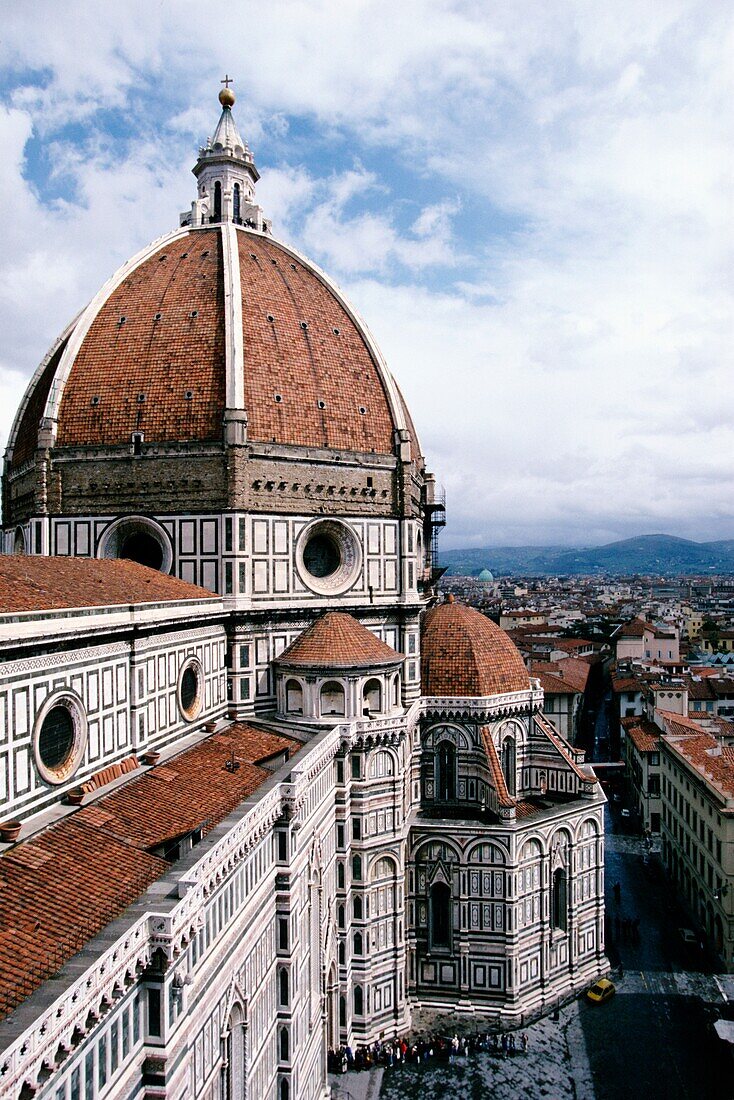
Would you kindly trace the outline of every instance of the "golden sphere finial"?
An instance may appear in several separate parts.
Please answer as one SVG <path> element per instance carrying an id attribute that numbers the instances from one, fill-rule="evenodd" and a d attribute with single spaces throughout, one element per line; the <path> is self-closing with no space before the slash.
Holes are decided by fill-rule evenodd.
<path id="1" fill-rule="evenodd" d="M 223 108 L 227 107 L 231 108 L 235 102 L 235 96 L 233 91 L 229 88 L 229 84 L 233 81 L 226 73 L 225 78 L 220 82 L 225 85 L 219 94 L 219 101 Z"/>

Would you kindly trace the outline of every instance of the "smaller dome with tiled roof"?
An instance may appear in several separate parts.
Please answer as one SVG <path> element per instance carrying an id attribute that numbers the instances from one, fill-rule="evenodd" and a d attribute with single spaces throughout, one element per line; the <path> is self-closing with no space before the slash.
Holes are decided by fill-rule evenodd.
<path id="1" fill-rule="evenodd" d="M 289 667 L 338 668 L 369 668 L 400 664 L 403 659 L 402 655 L 383 642 L 351 615 L 341 612 L 327 612 L 301 633 L 289 647 L 278 657 L 277 662 Z"/>
<path id="2" fill-rule="evenodd" d="M 425 614 L 422 633 L 422 690 L 425 695 L 437 697 L 484 697 L 526 690 L 530 688 L 530 678 L 520 653 L 507 634 L 488 618 L 469 606 L 456 603 L 450 600 L 431 609 Z"/>

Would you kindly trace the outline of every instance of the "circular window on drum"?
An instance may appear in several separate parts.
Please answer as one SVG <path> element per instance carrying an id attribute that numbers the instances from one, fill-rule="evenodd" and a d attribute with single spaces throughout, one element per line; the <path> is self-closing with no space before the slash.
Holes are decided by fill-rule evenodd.
<path id="1" fill-rule="evenodd" d="M 311 590 L 321 594 L 336 594 L 347 590 L 356 581 L 361 565 L 361 549 L 354 532 L 344 523 L 334 520 L 320 520 L 308 525 L 299 536 L 296 546 L 296 564 L 301 579 Z"/>
<path id="2" fill-rule="evenodd" d="M 194 721 L 200 713 L 203 705 L 204 685 L 203 671 L 199 660 L 192 656 L 184 663 L 179 674 L 178 687 L 178 703 L 181 714 L 189 722 Z"/>
<path id="3" fill-rule="evenodd" d="M 62 784 L 73 776 L 83 759 L 87 741 L 87 717 L 82 701 L 73 691 L 62 691 L 49 696 L 36 716 L 33 733 L 33 745 L 35 764 L 40 775 L 48 783 L 55 785 Z"/>

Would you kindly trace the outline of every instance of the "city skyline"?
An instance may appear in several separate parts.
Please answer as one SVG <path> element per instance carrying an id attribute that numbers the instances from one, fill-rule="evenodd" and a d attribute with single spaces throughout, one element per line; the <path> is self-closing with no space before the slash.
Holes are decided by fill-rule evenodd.
<path id="1" fill-rule="evenodd" d="M 7 161 L 2 183 L 7 245 L 0 273 L 0 316 L 6 336 L 0 378 L 6 398 L 0 420 L 3 444 L 13 409 L 49 343 L 110 273 L 134 251 L 175 224 L 195 192 L 190 171 L 201 135 L 209 132 L 222 76 L 233 73 L 237 119 L 262 172 L 257 195 L 278 236 L 315 257 L 366 316 L 415 417 L 428 463 L 446 487 L 450 515 L 444 545 L 596 544 L 657 530 L 698 540 L 728 538 L 733 528 L 732 395 L 726 376 L 731 344 L 730 216 L 725 183 L 731 168 L 728 66 L 733 19 L 724 4 L 671 3 L 656 11 L 633 5 L 524 4 L 525 20 L 509 5 L 410 3 L 395 11 L 382 4 L 241 5 L 224 35 L 220 7 L 129 3 L 110 11 L 78 2 L 62 13 L 46 3 L 7 13 L 1 53 L 0 128 Z"/>

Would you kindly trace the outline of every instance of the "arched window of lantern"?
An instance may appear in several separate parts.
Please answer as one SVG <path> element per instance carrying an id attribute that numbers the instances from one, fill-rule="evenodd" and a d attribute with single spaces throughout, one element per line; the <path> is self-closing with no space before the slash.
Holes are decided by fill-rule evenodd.
<path id="1" fill-rule="evenodd" d="M 281 1027 L 280 1031 L 279 1042 L 280 1052 L 279 1056 L 281 1061 L 286 1062 L 288 1061 L 290 1056 L 289 1047 L 289 1033 L 287 1027 Z"/>
<path id="2" fill-rule="evenodd" d="M 214 206 L 213 221 L 217 222 L 221 220 L 222 210 L 222 187 L 220 181 L 216 181 L 214 187 Z"/>
<path id="3" fill-rule="evenodd" d="M 303 688 L 299 681 L 290 678 L 286 683 L 285 689 L 286 699 L 286 711 L 292 714 L 303 715 Z"/>
<path id="4" fill-rule="evenodd" d="M 447 884 L 440 882 L 433 885 L 430 892 L 430 915 L 431 947 L 436 948 L 451 948 L 451 911 L 452 905 L 450 888 Z"/>
<path id="5" fill-rule="evenodd" d="M 241 217 L 241 189 L 239 183 L 234 183 L 233 190 L 233 217 L 238 223 Z"/>
<path id="6" fill-rule="evenodd" d="M 441 740 L 437 748 L 435 757 L 436 765 L 436 797 L 442 801 L 450 801 L 456 799 L 456 748 L 452 743 L 446 740 Z"/>
<path id="7" fill-rule="evenodd" d="M 288 970 L 285 968 L 281 968 L 279 972 L 279 1000 L 281 1005 L 285 1006 L 289 1004 L 289 983 Z"/>
<path id="8" fill-rule="evenodd" d="M 322 686 L 320 694 L 320 712 L 322 716 L 330 716 L 343 717 L 345 714 L 345 693 L 343 685 L 336 681 L 329 681 Z"/>
<path id="9" fill-rule="evenodd" d="M 504 739 L 502 744 L 501 763 L 503 773 L 508 791 L 513 796 L 516 792 L 516 743 L 513 737 L 509 736 Z"/>
<path id="10" fill-rule="evenodd" d="M 551 927 L 566 931 L 567 927 L 567 878 L 565 869 L 559 868 L 553 872 L 551 895 Z"/>
<path id="11" fill-rule="evenodd" d="M 363 689 L 363 713 L 367 716 L 378 714 L 382 711 L 382 686 L 379 679 L 373 678 L 365 682 Z"/>
<path id="12" fill-rule="evenodd" d="M 240 1004 L 235 1004 L 232 1008 L 228 1022 L 227 1035 L 227 1081 L 229 1096 L 234 1096 L 244 1095 L 245 1083 L 245 1042 L 244 1017 Z"/>

